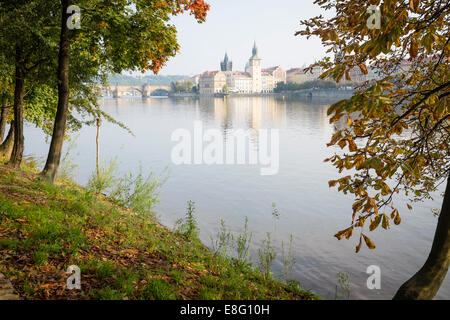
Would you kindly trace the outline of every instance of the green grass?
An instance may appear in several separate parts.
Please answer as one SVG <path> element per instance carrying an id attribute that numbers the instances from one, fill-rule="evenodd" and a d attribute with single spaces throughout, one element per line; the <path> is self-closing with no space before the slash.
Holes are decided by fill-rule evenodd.
<path id="1" fill-rule="evenodd" d="M 0 271 L 10 278 L 15 288 L 24 299 L 200 299 L 317 299 L 311 293 L 263 276 L 259 270 L 248 264 L 240 264 L 215 255 L 197 239 L 188 238 L 179 232 L 175 232 L 161 225 L 150 215 L 137 214 L 112 202 L 102 196 L 97 196 L 67 180 L 59 181 L 54 185 L 45 184 L 36 177 L 32 168 L 24 167 L 22 171 L 14 171 L 0 165 Z M 69 275 L 65 272 L 69 265 L 78 265 L 81 270 L 81 290 L 68 290 L 65 285 Z"/>

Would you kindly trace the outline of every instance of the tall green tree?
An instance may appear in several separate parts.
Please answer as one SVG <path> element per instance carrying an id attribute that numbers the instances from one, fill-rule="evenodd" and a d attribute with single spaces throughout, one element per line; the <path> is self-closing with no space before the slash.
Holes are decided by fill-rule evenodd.
<path id="1" fill-rule="evenodd" d="M 52 60 L 52 53 L 56 51 L 51 40 L 52 31 L 47 27 L 51 23 L 53 6 L 51 2 L 40 0 L 31 1 L 24 0 L 8 1 L 0 3 L 0 27 L 2 31 L 0 38 L 1 63 L 7 66 L 6 71 L 1 73 L 3 83 L 7 83 L 11 77 L 14 86 L 12 102 L 13 106 L 14 134 L 7 136 L 14 137 L 12 153 L 8 164 L 15 169 L 19 167 L 23 156 L 24 144 L 23 126 L 24 118 L 24 99 L 27 92 L 33 86 L 28 82 L 31 78 L 44 80 L 48 78 L 42 73 L 46 70 L 43 66 L 49 65 Z"/>
<path id="2" fill-rule="evenodd" d="M 72 12 L 68 12 L 71 0 L 60 0 L 61 16 L 60 37 L 58 66 L 58 104 L 50 148 L 45 166 L 41 174 L 44 179 L 54 181 L 60 162 L 67 118 L 69 114 L 70 79 L 70 56 L 75 49 L 92 56 L 98 63 L 98 70 L 110 70 L 116 73 L 126 70 L 138 70 L 143 71 L 150 70 L 157 73 L 170 57 L 174 56 L 179 48 L 176 38 L 176 28 L 169 23 L 170 17 L 188 11 L 201 23 L 205 20 L 209 5 L 202 0 L 151 1 L 145 0 L 123 0 L 111 2 L 107 1 L 91 0 L 78 1 L 76 5 L 80 8 L 81 20 L 81 28 L 70 30 L 67 26 L 67 22 L 72 19 Z"/>
<path id="3" fill-rule="evenodd" d="M 69 112 L 69 71 L 70 49 L 70 45 L 68 24 L 71 14 L 68 9 L 71 4 L 71 0 L 61 0 L 61 17 L 59 50 L 57 74 L 58 82 L 58 102 L 51 142 L 46 164 L 42 173 L 43 176 L 49 180 L 54 181 L 61 156 L 63 142 L 66 129 L 66 124 Z"/>
<path id="4" fill-rule="evenodd" d="M 401 222 L 400 211 L 396 203 L 396 194 L 405 193 L 411 201 L 408 207 L 412 210 L 412 201 L 430 199 L 440 184 L 447 184 L 430 255 L 421 269 L 397 291 L 395 299 L 432 299 L 438 291 L 448 271 L 450 263 L 450 192 L 449 188 L 450 156 L 450 105 L 449 101 L 450 89 L 449 69 L 450 9 L 447 1 L 411 0 L 343 0 L 339 1 L 315 0 L 316 4 L 327 10 L 334 10 L 335 14 L 329 19 L 320 16 L 301 22 L 304 28 L 296 34 L 309 37 L 318 36 L 330 54 L 334 53 L 334 60 L 329 56 L 317 64 L 324 68 L 323 79 L 330 77 L 337 81 L 344 79 L 351 80 L 350 71 L 358 67 L 362 73 L 375 75 L 377 79 L 365 83 L 349 98 L 333 104 L 328 111 L 331 123 L 340 123 L 328 146 L 338 146 L 342 151 L 327 159 L 340 171 L 351 170 L 350 174 L 329 182 L 329 186 L 338 186 L 338 190 L 355 195 L 350 226 L 334 235 L 339 239 L 351 237 L 356 230 L 360 230 L 356 253 L 360 250 L 364 242 L 372 250 L 376 246 L 363 229 L 365 225 L 371 231 L 379 227 L 389 229 L 392 222 L 396 225 Z"/>
<path id="5" fill-rule="evenodd" d="M 42 129 L 47 134 L 51 135 L 58 103 L 58 79 L 55 71 L 58 65 L 60 19 L 59 14 L 60 8 L 58 3 L 44 0 L 12 0 L 0 2 L 0 27 L 3 31 L 0 35 L 0 103 L 5 107 L 5 100 L 9 108 L 3 110 L 13 109 L 14 94 L 22 89 L 23 97 L 20 104 L 16 104 L 14 108 L 19 118 L 13 123 L 19 123 L 18 132 L 22 132 L 21 139 L 15 139 L 15 126 L 11 126 L 6 139 L 0 147 L 0 154 L 12 161 L 14 167 L 19 167 L 23 152 L 23 121 L 27 121 Z M 86 49 L 89 43 L 84 42 L 84 48 L 78 43 L 73 45 L 72 53 L 73 57 L 72 67 L 78 71 L 70 75 L 71 90 L 70 103 L 71 109 L 76 110 L 76 116 L 70 113 L 67 119 L 66 131 L 78 130 L 84 124 L 91 124 L 92 120 L 85 118 L 92 118 L 99 115 L 115 123 L 114 119 L 99 109 L 97 99 L 98 93 L 96 89 L 99 83 L 105 82 L 104 70 L 99 68 L 99 59 Z M 23 82 L 23 86 L 15 86 L 15 72 L 16 66 L 23 70 L 24 76 L 20 78 Z M 23 49 L 26 59 L 16 59 L 15 50 L 17 46 Z M 0 123 L 4 123 L 5 117 L 7 121 L 14 120 L 14 115 L 8 115 L 0 119 Z M 17 151 L 11 156 L 14 144 Z"/>

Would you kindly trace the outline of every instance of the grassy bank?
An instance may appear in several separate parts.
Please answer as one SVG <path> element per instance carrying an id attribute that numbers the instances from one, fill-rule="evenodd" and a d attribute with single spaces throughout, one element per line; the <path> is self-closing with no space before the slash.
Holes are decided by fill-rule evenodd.
<path id="1" fill-rule="evenodd" d="M 239 265 L 228 259 L 216 255 L 198 241 L 189 239 L 184 235 L 164 227 L 149 216 L 136 214 L 129 210 L 118 206 L 103 196 L 98 197 L 85 189 L 67 181 L 58 181 L 55 186 L 44 183 L 37 178 L 32 169 L 24 166 L 23 171 L 14 171 L 0 164 L 0 269 L 12 282 L 17 292 L 25 299 L 316 299 L 314 295 L 294 286 L 290 286 L 272 279 L 265 279 L 258 270 L 250 265 Z M 65 285 L 68 275 L 65 271 L 69 265 L 78 265 L 81 270 L 81 290 L 68 290 Z"/>

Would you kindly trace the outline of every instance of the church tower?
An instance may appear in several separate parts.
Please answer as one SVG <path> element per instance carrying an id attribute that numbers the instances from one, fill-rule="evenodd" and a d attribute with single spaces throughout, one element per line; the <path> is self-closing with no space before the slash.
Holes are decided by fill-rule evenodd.
<path id="1" fill-rule="evenodd" d="M 254 46 L 252 51 L 252 55 L 249 61 L 249 64 L 248 71 L 252 77 L 252 88 L 254 93 L 260 93 L 262 90 L 262 79 L 261 60 L 258 56 L 258 50 L 255 41 Z"/>
<path id="2" fill-rule="evenodd" d="M 221 71 L 232 71 L 232 61 L 229 60 L 227 53 L 225 53 L 225 55 L 224 60 L 220 63 L 221 69 Z"/>

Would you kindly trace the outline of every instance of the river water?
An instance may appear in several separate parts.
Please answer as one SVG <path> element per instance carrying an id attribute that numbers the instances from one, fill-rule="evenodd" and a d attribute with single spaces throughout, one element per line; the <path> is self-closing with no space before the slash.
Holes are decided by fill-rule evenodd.
<path id="1" fill-rule="evenodd" d="M 116 126 L 104 122 L 101 131 L 101 158 L 106 159 L 117 157 L 121 172 L 138 172 L 140 165 L 144 172 L 154 171 L 159 174 L 169 165 L 170 177 L 162 188 L 161 201 L 155 209 L 161 222 L 170 227 L 184 215 L 187 201 L 194 200 L 203 243 L 211 246 L 210 236 L 217 233 L 222 218 L 232 231 L 238 233 L 242 231 L 245 217 L 253 234 L 251 250 L 253 262 L 257 263 L 257 248 L 261 247 L 267 232 L 271 233 L 274 245 L 278 252 L 273 268 L 274 273 L 282 273 L 281 254 L 281 240 L 288 244 L 290 235 L 293 235 L 293 256 L 296 260 L 291 276 L 300 282 L 303 288 L 309 289 L 327 299 L 335 299 L 338 272 L 349 275 L 350 299 L 390 299 L 398 287 L 422 266 L 430 250 L 437 219 L 432 213 L 432 208 L 440 208 L 443 198 L 417 204 L 412 212 L 404 208 L 404 200 L 399 197 L 396 201 L 402 209 L 402 223 L 387 231 L 381 228 L 369 234 L 378 247 L 373 251 L 364 246 L 359 254 L 354 253 L 358 235 L 351 239 L 338 241 L 333 235 L 337 231 L 347 227 L 351 219 L 352 198 L 328 187 L 328 180 L 339 177 L 336 169 L 322 160 L 333 154 L 334 150 L 325 146 L 334 131 L 325 112 L 331 101 L 281 99 L 273 97 L 235 97 L 226 99 L 216 98 L 187 99 L 137 98 L 103 99 L 104 110 L 133 130 L 134 136 Z M 176 129 L 184 128 L 193 133 L 194 122 L 201 120 L 204 129 L 219 129 L 226 138 L 236 129 L 279 129 L 279 171 L 273 175 L 261 175 L 261 165 L 172 164 L 171 152 L 176 143 L 170 139 Z M 71 159 L 77 166 L 74 172 L 75 180 L 84 185 L 95 168 L 96 127 L 84 127 L 67 145 L 72 144 Z M 42 131 L 27 125 L 25 132 L 25 154 L 43 158 L 48 150 Z M 381 289 L 368 290 L 366 282 L 369 276 L 366 272 L 369 265 L 379 266 L 381 271 Z M 450 299 L 450 280 L 448 275 L 437 298 Z M 272 215 L 274 202 L 278 211 L 278 219 Z M 338 294 L 342 299 L 344 295 L 338 289 Z"/>

